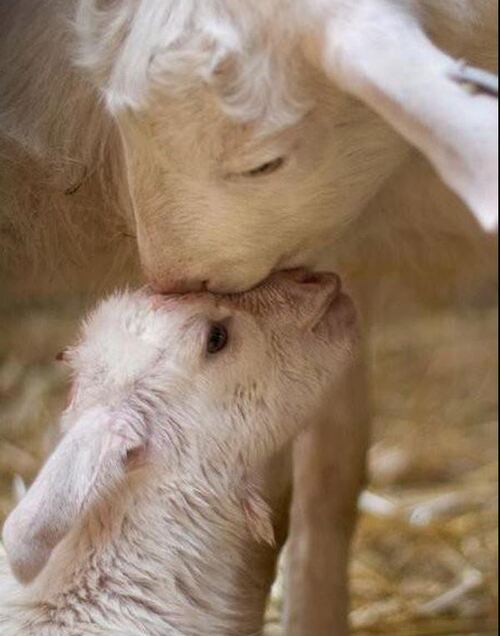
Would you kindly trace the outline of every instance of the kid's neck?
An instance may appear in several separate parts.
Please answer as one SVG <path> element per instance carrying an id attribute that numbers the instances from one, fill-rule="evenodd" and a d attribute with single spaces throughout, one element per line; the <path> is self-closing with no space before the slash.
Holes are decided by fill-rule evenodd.
<path id="1" fill-rule="evenodd" d="M 103 602 L 119 598 L 121 607 L 134 607 L 151 620 L 151 628 L 159 622 L 162 626 L 161 634 L 203 634 L 207 636 L 226 636 L 258 634 L 261 628 L 267 595 L 273 579 L 277 550 L 254 539 L 250 532 L 237 487 L 224 478 L 208 484 L 199 475 L 196 479 L 161 482 L 130 488 L 116 496 L 111 503 L 94 510 L 58 547 L 58 568 L 69 575 L 58 579 L 55 571 L 46 574 L 45 589 L 59 589 L 55 596 L 66 596 L 80 588 L 89 586 L 89 578 L 101 577 L 98 593 Z"/>

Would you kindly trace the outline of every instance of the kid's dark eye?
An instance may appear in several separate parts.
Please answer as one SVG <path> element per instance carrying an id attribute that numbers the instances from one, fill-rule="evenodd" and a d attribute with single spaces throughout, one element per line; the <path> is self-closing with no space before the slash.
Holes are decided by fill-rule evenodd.
<path id="1" fill-rule="evenodd" d="M 216 323 L 211 326 L 208 337 L 207 342 L 207 353 L 212 354 L 218 353 L 225 348 L 228 342 L 228 331 L 225 325 L 220 323 Z"/>

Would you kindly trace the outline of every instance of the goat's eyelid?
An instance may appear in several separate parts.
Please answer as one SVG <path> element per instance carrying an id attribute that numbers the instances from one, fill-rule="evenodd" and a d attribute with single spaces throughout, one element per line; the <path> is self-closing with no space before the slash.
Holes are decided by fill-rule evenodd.
<path id="1" fill-rule="evenodd" d="M 246 171 L 242 173 L 241 172 L 242 176 L 251 177 L 256 177 L 268 175 L 273 173 L 279 170 L 284 165 L 285 161 L 285 157 L 278 157 L 274 159 L 266 162 L 252 169 Z"/>
<path id="2" fill-rule="evenodd" d="M 235 179 L 257 179 L 260 177 L 265 177 L 279 171 L 287 162 L 286 157 L 280 156 L 264 162 L 254 167 L 249 169 L 233 171 L 226 173 L 225 178 L 230 180 Z"/>

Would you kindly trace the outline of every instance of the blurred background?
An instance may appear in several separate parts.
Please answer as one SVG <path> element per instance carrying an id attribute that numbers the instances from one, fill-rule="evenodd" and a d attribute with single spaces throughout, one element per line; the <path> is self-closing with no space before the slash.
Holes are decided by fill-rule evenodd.
<path id="1" fill-rule="evenodd" d="M 374 370 L 375 436 L 370 458 L 371 483 L 360 502 L 362 516 L 354 548 L 352 567 L 353 594 L 352 623 L 355 634 L 381 634 L 389 636 L 497 635 L 498 474 L 497 445 L 497 293 L 459 311 L 442 309 L 422 313 L 418 318 L 374 327 L 371 355 Z M 6 300 L 0 297 L 0 523 L 13 505 L 14 477 L 18 474 L 29 484 L 55 440 L 54 424 L 67 396 L 68 380 L 64 365 L 55 361 L 55 355 L 73 340 L 77 323 L 89 301 L 78 297 L 36 302 Z M 267 630 L 270 635 L 279 634 L 281 587 L 278 579 L 269 608 Z"/>

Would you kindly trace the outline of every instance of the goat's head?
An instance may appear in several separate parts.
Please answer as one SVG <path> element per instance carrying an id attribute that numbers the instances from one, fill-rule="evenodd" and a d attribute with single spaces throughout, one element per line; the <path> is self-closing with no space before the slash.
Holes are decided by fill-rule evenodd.
<path id="1" fill-rule="evenodd" d="M 145 477 L 161 474 L 162 483 L 168 483 L 170 479 L 213 472 L 232 483 L 237 474 L 254 471 L 293 438 L 323 406 L 333 382 L 356 360 L 357 329 L 354 308 L 349 298 L 341 292 L 338 276 L 331 274 L 310 274 L 297 270 L 273 275 L 261 288 L 225 298 L 208 293 L 167 296 L 144 292 L 114 296 L 102 304 L 85 323 L 80 343 L 64 355 L 75 371 L 71 401 L 62 419 L 66 434 L 29 491 L 5 523 L 4 541 L 14 572 L 23 582 L 31 579 L 41 570 L 55 546 L 83 514 L 125 484 L 130 471 L 142 470 Z"/>
<path id="2" fill-rule="evenodd" d="M 214 2 L 162 0 L 112 3 L 81 0 L 77 20 L 80 48 L 77 60 L 88 70 L 117 121 L 123 138 L 135 216 L 139 253 L 147 278 L 166 291 L 200 289 L 203 283 L 212 291 L 231 292 L 249 289 L 276 269 L 316 265 L 324 248 L 329 248 L 407 153 L 407 146 L 389 124 L 428 155 L 444 178 L 480 216 L 489 213 L 493 225 L 498 214 L 495 200 L 497 155 L 495 140 L 496 101 L 468 96 L 450 76 L 459 66 L 430 43 L 409 4 L 370 0 L 366 2 L 280 2 L 250 3 L 239 0 Z M 363 102 L 383 116 L 378 118 Z"/>
<path id="3" fill-rule="evenodd" d="M 147 279 L 166 291 L 208 289 L 219 292 L 244 291 L 264 280 L 273 270 L 316 265 L 323 249 L 328 248 L 399 160 L 405 145 L 364 106 L 336 88 L 301 54 L 288 3 L 272 2 L 256 5 L 241 1 L 212 3 L 171 1 L 130 3 L 101 3 L 83 0 L 78 21 L 81 48 L 78 58 L 102 91 L 104 104 L 113 112 L 122 136 L 133 203 L 139 252 Z"/>

